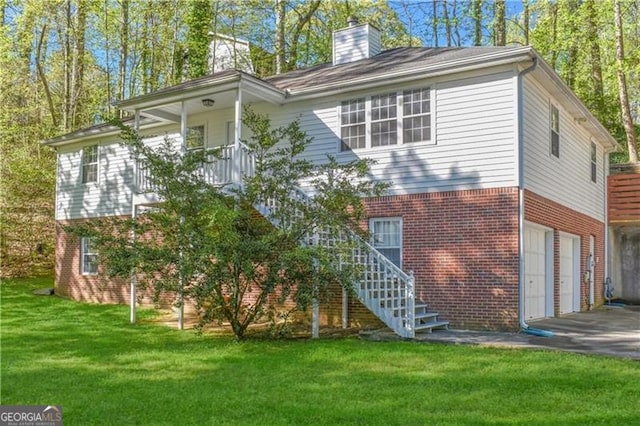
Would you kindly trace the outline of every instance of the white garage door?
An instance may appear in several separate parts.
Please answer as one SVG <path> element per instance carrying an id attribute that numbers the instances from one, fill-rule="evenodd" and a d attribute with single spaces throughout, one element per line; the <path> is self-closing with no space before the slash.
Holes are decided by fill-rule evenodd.
<path id="1" fill-rule="evenodd" d="M 574 246 L 573 239 L 569 237 L 561 237 L 560 238 L 560 313 L 563 314 L 574 312 Z"/>
<path id="2" fill-rule="evenodd" d="M 525 319 L 532 319 L 541 318 L 545 317 L 545 303 L 546 299 L 545 282 L 545 260 L 546 256 L 545 239 L 545 231 L 529 227 L 525 227 L 524 236 L 525 276 Z"/>

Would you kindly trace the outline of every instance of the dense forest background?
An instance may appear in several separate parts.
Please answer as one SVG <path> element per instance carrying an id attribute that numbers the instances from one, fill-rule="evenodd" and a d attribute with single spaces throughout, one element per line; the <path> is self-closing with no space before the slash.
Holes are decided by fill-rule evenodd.
<path id="1" fill-rule="evenodd" d="M 533 45 L 619 142 L 625 150 L 612 156 L 612 162 L 637 161 L 637 128 L 640 112 L 640 0 L 324 0 L 0 0 L 0 257 L 0 276 L 28 275 L 52 272 L 55 235 L 54 217 L 55 153 L 39 144 L 43 140 L 118 116 L 113 102 L 168 86 L 206 73 L 207 49 L 211 32 L 250 40 L 260 73 L 276 73 L 331 61 L 331 31 L 345 27 L 349 15 L 381 28 L 383 47 L 410 46 Z"/>

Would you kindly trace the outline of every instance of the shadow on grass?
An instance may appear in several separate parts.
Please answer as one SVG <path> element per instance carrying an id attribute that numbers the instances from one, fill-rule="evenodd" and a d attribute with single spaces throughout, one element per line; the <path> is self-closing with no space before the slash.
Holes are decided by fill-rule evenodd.
<path id="1" fill-rule="evenodd" d="M 32 296 L 32 281 L 14 281 L 2 284 L 2 390 L 2 404 L 62 404 L 66 424 L 333 424 L 533 423 L 540 424 L 580 424 L 598 422 L 629 425 L 640 420 L 635 408 L 640 402 L 636 388 L 640 375 L 638 364 L 628 360 L 614 360 L 569 354 L 397 342 L 366 342 L 355 339 L 316 341 L 247 341 L 236 344 L 231 337 L 211 337 L 151 324 L 129 325 L 127 306 L 102 306 L 81 304 L 55 297 Z"/>

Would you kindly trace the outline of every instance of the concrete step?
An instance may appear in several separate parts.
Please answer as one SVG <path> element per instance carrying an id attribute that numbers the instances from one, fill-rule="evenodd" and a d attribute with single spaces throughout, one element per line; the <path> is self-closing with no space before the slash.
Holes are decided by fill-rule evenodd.
<path id="1" fill-rule="evenodd" d="M 430 333 L 435 329 L 448 329 L 449 325 L 449 321 L 431 321 L 433 322 L 429 322 L 422 324 L 416 325 L 414 329 L 415 329 L 416 332 L 425 332 Z"/>

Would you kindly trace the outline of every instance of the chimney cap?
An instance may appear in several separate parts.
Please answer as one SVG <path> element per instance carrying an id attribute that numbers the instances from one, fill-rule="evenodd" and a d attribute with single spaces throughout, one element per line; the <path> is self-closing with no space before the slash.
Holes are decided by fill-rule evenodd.
<path id="1" fill-rule="evenodd" d="M 358 16 L 352 15 L 348 17 L 347 22 L 348 26 L 351 27 L 355 26 L 359 24 L 359 21 L 357 17 Z"/>

